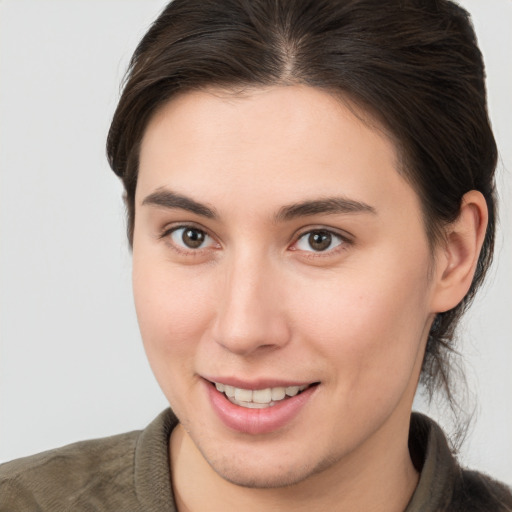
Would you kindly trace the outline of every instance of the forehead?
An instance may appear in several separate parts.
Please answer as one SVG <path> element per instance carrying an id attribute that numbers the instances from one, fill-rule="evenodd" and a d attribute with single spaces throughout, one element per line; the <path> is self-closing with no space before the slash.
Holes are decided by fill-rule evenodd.
<path id="1" fill-rule="evenodd" d="M 348 96 L 337 92 L 330 93 L 323 89 L 300 85 L 252 87 L 233 90 L 213 87 L 181 93 L 165 103 L 153 115 L 144 133 L 142 144 L 166 125 L 170 136 L 169 123 L 171 119 L 177 132 L 188 131 L 188 135 L 206 137 L 219 140 L 224 135 L 236 133 L 240 143 L 249 136 L 253 142 L 259 142 L 253 138 L 257 134 L 280 131 L 285 128 L 287 136 L 300 134 L 309 131 L 307 135 L 312 136 L 311 127 L 322 128 L 319 134 L 324 138 L 330 128 L 338 129 L 338 137 L 344 137 L 344 132 L 339 122 L 342 117 L 345 122 L 361 128 L 365 127 L 376 135 L 391 142 L 392 136 L 374 112 L 360 106 Z"/>
<path id="2" fill-rule="evenodd" d="M 376 205 L 387 194 L 391 196 L 415 194 L 398 172 L 398 158 L 396 145 L 370 116 L 348 101 L 343 101 L 321 90 L 304 86 L 277 86 L 272 88 L 254 89 L 235 94 L 220 90 L 193 91 L 178 96 L 159 109 L 148 125 L 141 145 L 137 204 L 146 195 L 161 187 L 168 187 L 180 193 L 199 195 L 212 201 L 243 196 L 255 205 L 272 198 L 275 205 L 292 202 L 308 195 L 325 196 L 342 195 L 366 202 L 373 201 Z"/>

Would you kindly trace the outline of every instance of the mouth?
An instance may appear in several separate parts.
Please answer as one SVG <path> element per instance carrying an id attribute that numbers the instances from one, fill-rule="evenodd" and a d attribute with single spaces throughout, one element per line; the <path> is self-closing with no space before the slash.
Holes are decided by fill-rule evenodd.
<path id="1" fill-rule="evenodd" d="M 242 407 L 250 409 L 262 409 L 272 407 L 290 398 L 298 395 L 310 387 L 319 384 L 315 383 L 300 385 L 270 387 L 262 389 L 248 389 L 240 388 L 217 382 L 211 382 L 219 392 L 224 394 L 227 399 L 233 404 Z"/>
<path id="2" fill-rule="evenodd" d="M 221 382 L 216 378 L 207 379 L 203 378 L 211 406 L 216 415 L 229 430 L 251 435 L 263 435 L 277 432 L 291 424 L 303 411 L 308 409 L 307 405 L 313 401 L 320 382 L 305 383 L 262 380 L 257 383 L 247 383 L 234 378 L 227 378 Z"/>

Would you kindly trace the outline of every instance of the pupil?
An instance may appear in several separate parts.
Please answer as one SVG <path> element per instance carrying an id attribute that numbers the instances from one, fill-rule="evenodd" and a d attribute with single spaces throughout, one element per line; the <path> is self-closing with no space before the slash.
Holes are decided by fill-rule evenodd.
<path id="1" fill-rule="evenodd" d="M 330 233 L 326 232 L 314 232 L 309 235 L 309 243 L 312 248 L 317 251 L 323 251 L 327 249 L 331 245 L 332 237 Z"/>
<path id="2" fill-rule="evenodd" d="M 201 246 L 205 239 L 205 235 L 202 231 L 193 229 L 188 229 L 183 231 L 182 239 L 185 245 L 190 248 L 197 248 Z"/>

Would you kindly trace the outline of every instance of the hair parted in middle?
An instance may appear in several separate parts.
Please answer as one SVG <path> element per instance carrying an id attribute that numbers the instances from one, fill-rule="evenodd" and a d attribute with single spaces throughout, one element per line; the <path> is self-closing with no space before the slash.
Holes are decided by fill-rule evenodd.
<path id="1" fill-rule="evenodd" d="M 319 88 L 355 107 L 361 116 L 381 127 L 396 145 L 400 160 L 399 172 L 413 186 L 421 201 L 425 227 L 431 246 L 443 241 L 443 228 L 458 217 L 463 195 L 470 190 L 478 190 L 485 196 L 489 213 L 488 228 L 471 289 L 463 301 L 452 310 L 438 314 L 431 329 L 422 371 L 422 381 L 430 393 L 440 387 L 451 397 L 449 382 L 449 359 L 457 323 L 483 279 L 492 259 L 495 231 L 495 196 L 494 173 L 497 161 L 497 150 L 487 114 L 484 66 L 469 16 L 461 7 L 447 0 L 240 0 L 174 0 L 166 7 L 139 44 L 132 58 L 121 97 L 108 135 L 107 150 L 110 165 L 123 182 L 126 193 L 129 242 L 133 237 L 139 149 L 148 122 L 159 108 L 176 96 L 193 90 L 219 88 L 237 95 L 253 88 L 299 84 Z"/>

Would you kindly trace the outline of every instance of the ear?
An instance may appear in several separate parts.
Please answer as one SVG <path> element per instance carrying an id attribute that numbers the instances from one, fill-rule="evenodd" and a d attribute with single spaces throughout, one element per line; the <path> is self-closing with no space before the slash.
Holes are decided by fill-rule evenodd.
<path id="1" fill-rule="evenodd" d="M 445 228 L 445 242 L 441 244 L 436 252 L 435 280 L 431 304 L 433 313 L 439 313 L 454 308 L 466 295 L 471 285 L 486 231 L 488 219 L 488 208 L 484 197 L 479 191 L 473 190 L 464 195 L 461 204 L 459 217 Z"/>

